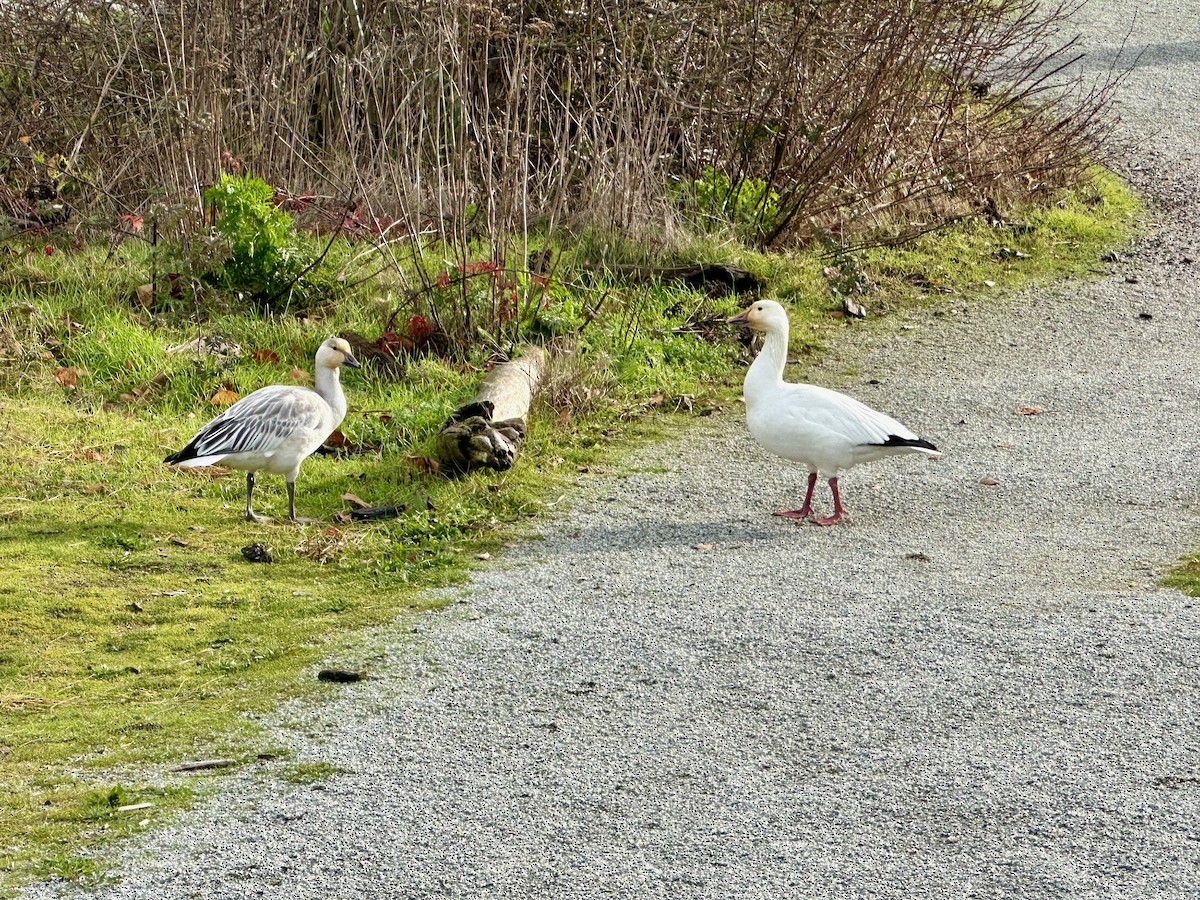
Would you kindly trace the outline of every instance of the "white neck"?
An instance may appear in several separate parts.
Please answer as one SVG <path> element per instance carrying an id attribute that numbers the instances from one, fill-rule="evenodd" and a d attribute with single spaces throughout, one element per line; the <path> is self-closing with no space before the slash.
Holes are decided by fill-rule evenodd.
<path id="1" fill-rule="evenodd" d="M 344 419 L 347 409 L 347 401 L 340 382 L 339 369 L 335 368 L 318 367 L 315 376 L 315 392 L 328 403 L 334 413 L 334 428 Z"/>
<path id="2" fill-rule="evenodd" d="M 767 333 L 761 350 L 747 372 L 744 384 L 744 392 L 747 396 L 747 403 L 758 390 L 765 390 L 782 383 L 788 348 L 788 334 L 786 330 L 774 330 Z"/>

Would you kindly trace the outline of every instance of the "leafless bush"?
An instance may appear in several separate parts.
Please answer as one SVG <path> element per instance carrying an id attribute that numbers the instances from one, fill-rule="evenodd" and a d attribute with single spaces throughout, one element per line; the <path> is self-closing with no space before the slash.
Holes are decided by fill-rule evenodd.
<path id="1" fill-rule="evenodd" d="M 714 170 L 727 200 L 745 197 L 744 185 L 756 185 L 752 206 L 719 203 L 719 216 L 751 218 L 751 237 L 764 245 L 799 244 L 821 233 L 846 243 L 885 219 L 927 225 L 978 206 L 1039 197 L 1073 180 L 1104 138 L 1105 90 L 1076 94 L 1056 76 L 1072 51 L 1060 38 L 1071 0 L 931 0 L 901 4 L 864 0 L 577 0 L 445 0 L 439 3 L 339 0 L 206 0 L 107 2 L 96 0 L 5 0 L 0 15 L 0 177 L 11 210 L 30 206 L 39 183 L 90 212 L 143 213 L 154 203 L 199 208 L 199 191 L 224 171 L 246 170 L 289 192 L 330 198 L 350 215 L 373 220 L 380 261 L 416 235 L 438 240 L 449 265 L 529 256 L 529 235 L 553 233 L 563 223 L 659 239 L 678 226 L 696 180 Z"/>

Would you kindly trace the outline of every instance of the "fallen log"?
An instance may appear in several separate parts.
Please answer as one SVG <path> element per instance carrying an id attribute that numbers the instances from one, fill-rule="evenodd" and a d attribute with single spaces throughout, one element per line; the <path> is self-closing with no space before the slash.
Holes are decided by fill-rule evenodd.
<path id="1" fill-rule="evenodd" d="M 706 292 L 712 296 L 719 297 L 729 295 L 758 294 L 762 286 L 757 276 L 742 267 L 724 263 L 699 264 L 671 266 L 607 266 L 606 270 L 631 279 L 642 280 L 678 281 L 694 290 Z"/>
<path id="2" fill-rule="evenodd" d="M 453 474 L 462 474 L 476 469 L 485 468 L 501 471 L 511 468 L 526 434 L 526 418 L 545 363 L 545 350 L 527 345 L 517 358 L 496 365 L 481 383 L 473 400 L 456 410 L 446 421 L 437 437 L 437 453 L 442 469 Z"/>
<path id="3" fill-rule="evenodd" d="M 184 763 L 174 767 L 173 771 L 178 772 L 185 772 L 200 771 L 227 768 L 236 765 L 237 760 L 229 758 L 216 758 Z"/>

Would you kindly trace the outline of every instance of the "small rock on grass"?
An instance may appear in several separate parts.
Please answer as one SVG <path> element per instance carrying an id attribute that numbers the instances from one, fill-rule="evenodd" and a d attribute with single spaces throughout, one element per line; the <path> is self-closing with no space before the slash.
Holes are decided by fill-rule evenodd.
<path id="1" fill-rule="evenodd" d="M 253 563 L 269 563 L 273 562 L 273 556 L 268 547 L 261 543 L 256 542 L 241 548 L 241 553 L 246 560 Z"/>

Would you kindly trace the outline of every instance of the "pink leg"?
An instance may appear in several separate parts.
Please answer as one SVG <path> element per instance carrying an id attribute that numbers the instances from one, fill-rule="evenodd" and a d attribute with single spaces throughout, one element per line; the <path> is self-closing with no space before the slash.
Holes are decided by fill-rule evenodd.
<path id="1" fill-rule="evenodd" d="M 842 519 L 846 512 L 840 501 L 840 497 L 837 477 L 830 477 L 829 484 L 834 502 L 834 510 L 831 516 L 813 518 L 813 523 L 822 526 L 829 526 L 834 524 Z"/>
<path id="2" fill-rule="evenodd" d="M 774 513 L 775 516 L 805 520 L 811 514 L 811 503 L 818 477 L 817 472 L 811 472 L 808 477 L 807 488 L 806 495 L 801 508 L 794 510 L 780 510 Z"/>

